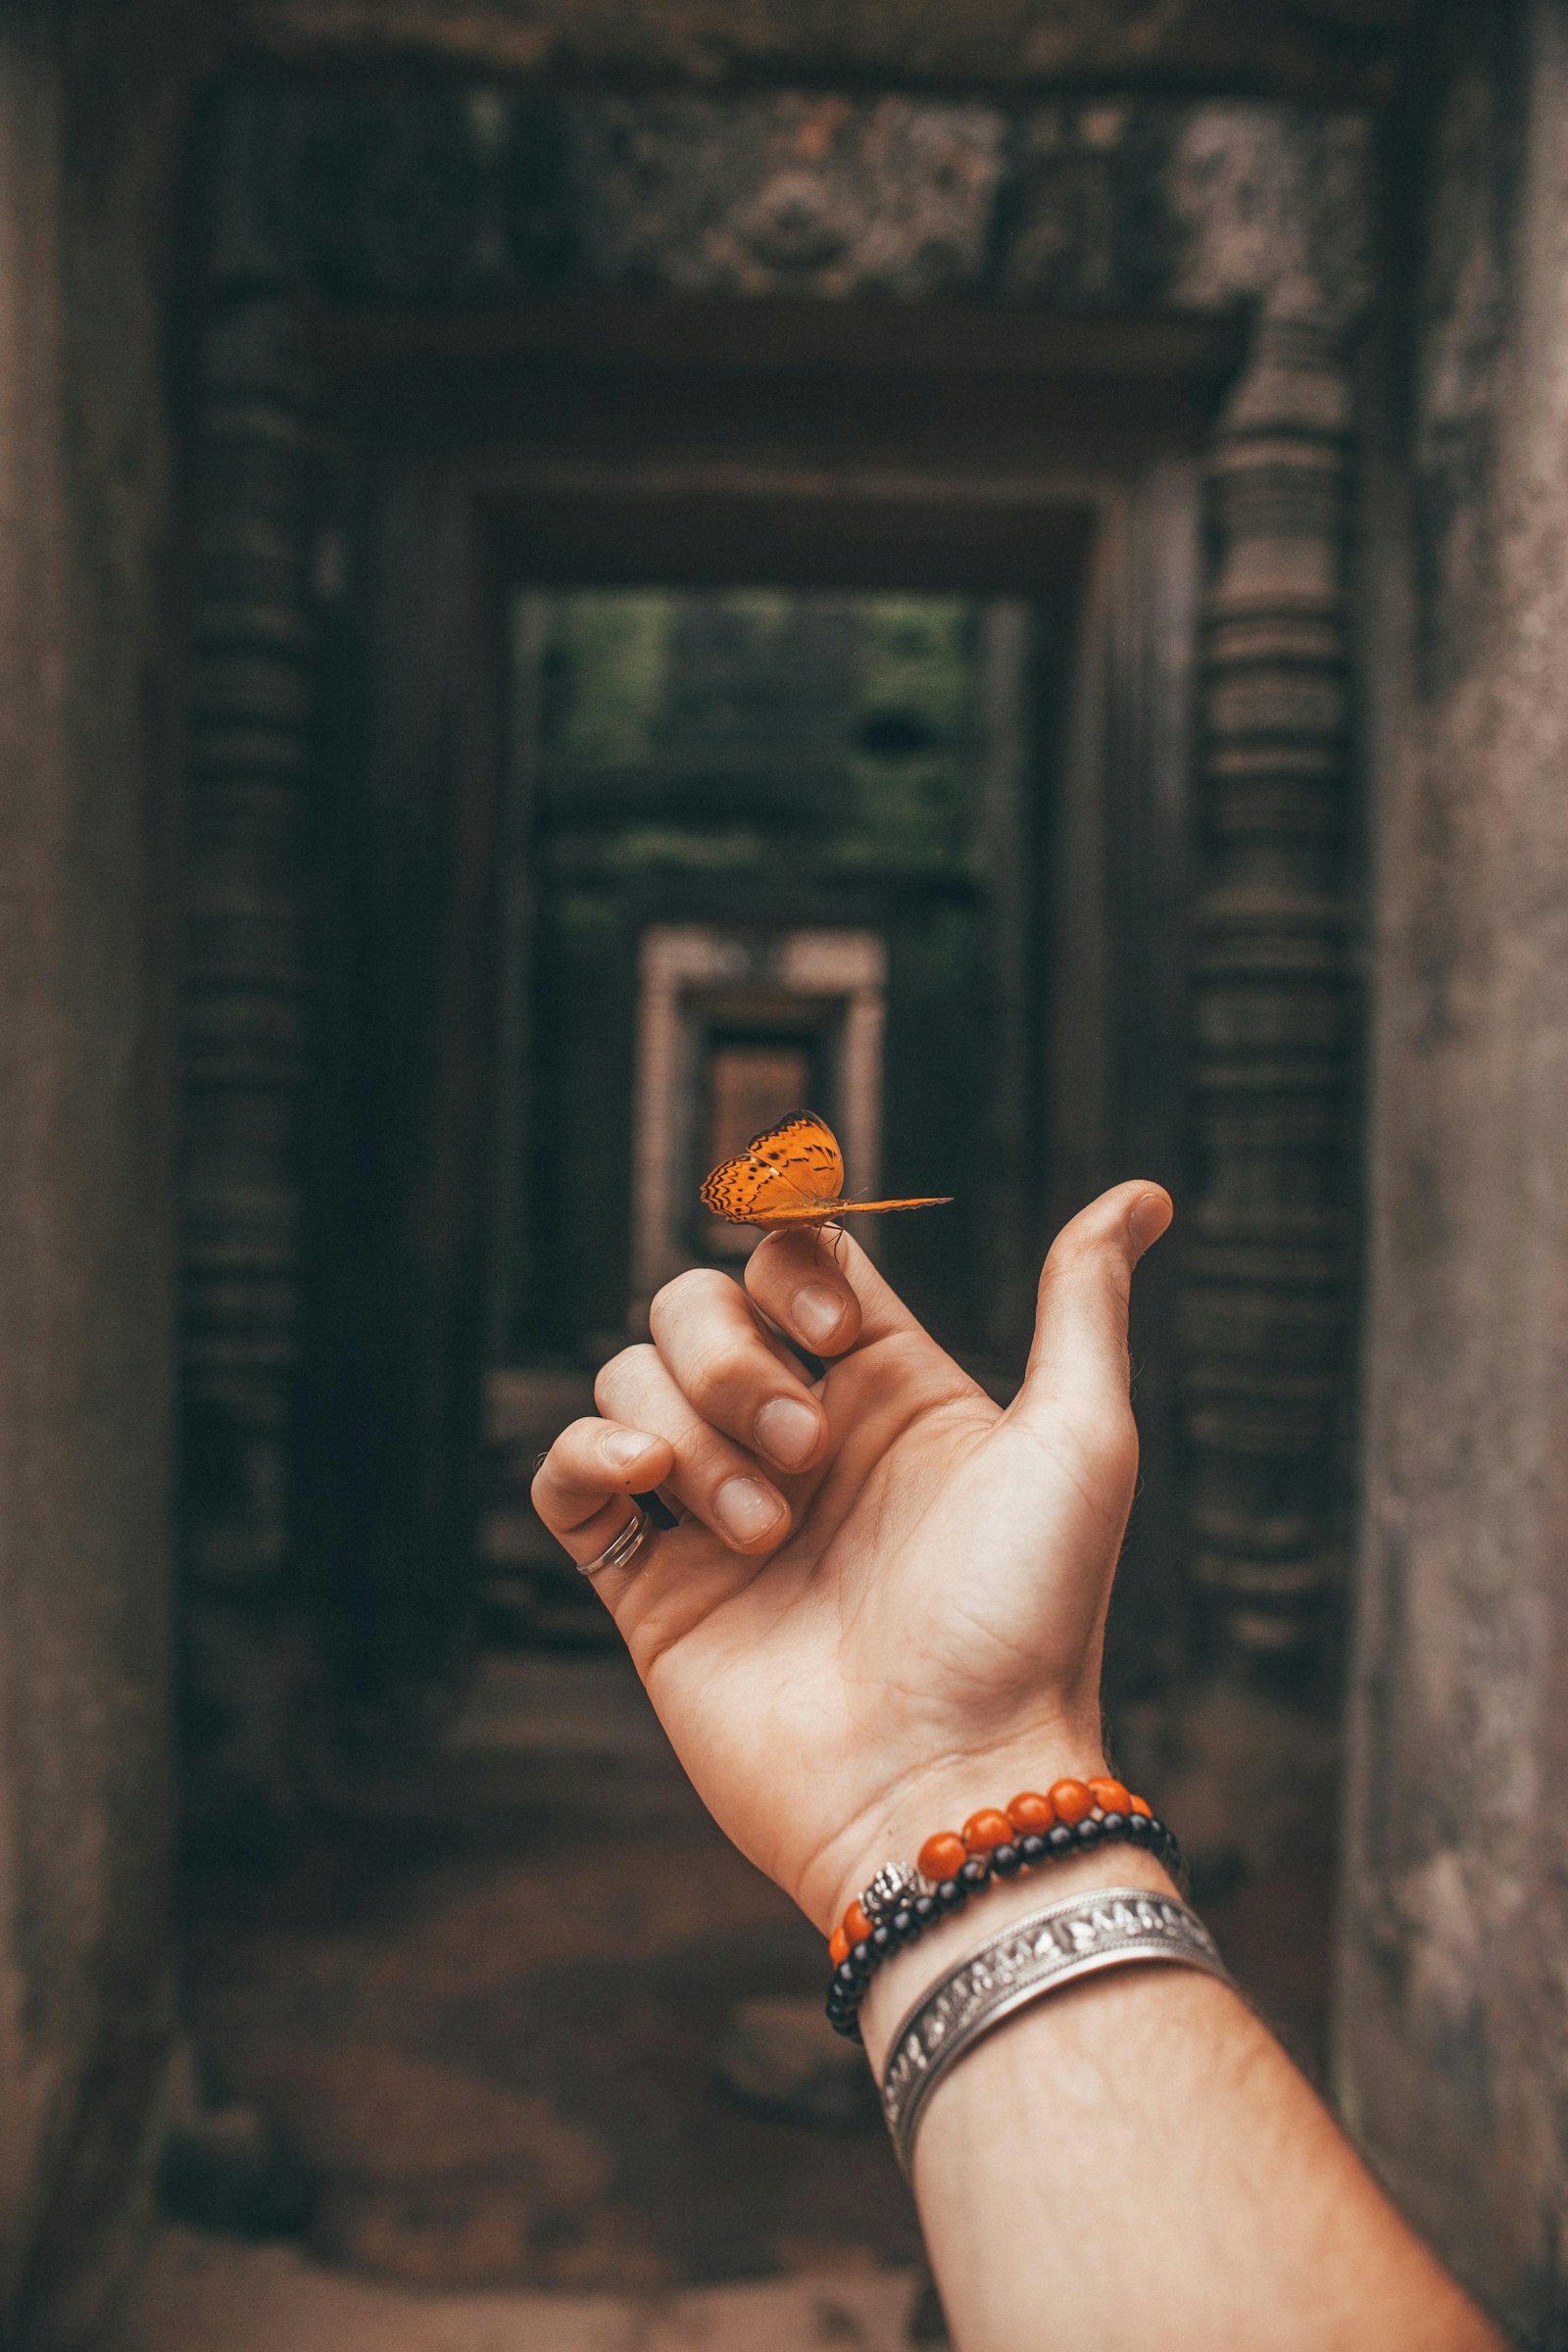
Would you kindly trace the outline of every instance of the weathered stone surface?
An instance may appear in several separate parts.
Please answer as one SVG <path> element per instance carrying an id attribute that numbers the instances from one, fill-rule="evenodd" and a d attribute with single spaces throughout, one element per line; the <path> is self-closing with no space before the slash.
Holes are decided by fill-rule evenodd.
<path id="1" fill-rule="evenodd" d="M 335 300 L 454 305 L 587 293 L 916 301 L 957 297 L 1071 312 L 1162 309 L 1219 314 L 1300 278 L 1331 324 L 1353 319 L 1366 302 L 1367 117 L 1348 108 L 1317 114 L 1280 105 L 1119 99 L 1029 105 L 812 91 L 522 94 L 496 84 L 431 90 L 373 79 L 352 86 L 305 77 L 236 80 L 225 95 L 216 152 L 207 269 L 214 286 L 308 285 Z"/>
<path id="2" fill-rule="evenodd" d="M 182 1646 L 193 1771 L 184 1805 L 187 1826 L 221 1817 L 243 1803 L 284 1815 L 293 1797 L 292 1731 L 298 1674 L 279 1586 L 295 1538 L 293 1479 L 299 1346 L 300 1173 L 309 985 L 309 861 L 305 851 L 313 607 L 308 578 L 308 403 L 294 308 L 265 297 L 214 307 L 201 341 L 194 438 L 189 755 L 184 804 L 182 961 L 179 1041 L 180 1547 L 185 1604 Z"/>
<path id="3" fill-rule="evenodd" d="M 1371 123 L 1367 115 L 1344 110 L 1320 114 L 1263 105 L 1208 104 L 1180 110 L 1162 176 L 1165 198 L 1176 231 L 1172 277 L 1164 298 L 1177 308 L 1215 309 L 1270 288 L 1310 280 L 1319 314 L 1341 325 L 1361 316 L 1372 293 L 1367 182 Z"/>
<path id="4" fill-rule="evenodd" d="M 674 293 L 803 293 L 829 299 L 850 294 L 919 299 L 983 281 L 1003 164 L 1004 120 L 995 109 L 889 97 L 859 102 L 791 93 L 728 102 L 701 98 L 602 100 L 570 110 L 571 174 L 582 212 L 582 272 L 604 286 L 659 287 Z"/>
<path id="5" fill-rule="evenodd" d="M 1553 0 L 1512 9 L 1456 12 L 1425 186 L 1408 434 L 1387 427 L 1369 522 L 1380 549 L 1372 655 L 1378 910 L 1364 1555 L 1351 1707 L 1353 1752 L 1340 2004 L 1340 2078 L 1351 2121 L 1416 2221 L 1533 2342 L 1559 2343 L 1568 2325 L 1568 485 L 1561 455 L 1568 444 L 1568 13 Z"/>
<path id="6" fill-rule="evenodd" d="M 235 41 L 297 55 L 437 56 L 463 64 L 520 72 L 637 72 L 710 82 L 730 76 L 882 78 L 895 86 L 930 82 L 965 88 L 1163 83 L 1316 97 L 1372 95 L 1389 85 L 1398 37 L 1414 17 L 1417 0 L 1315 0 L 1288 7 L 1279 0 L 971 0 L 961 9 L 930 6 L 923 0 L 253 0 L 229 12 Z"/>
<path id="7" fill-rule="evenodd" d="M 90 2309 L 122 2224 L 168 2034 L 166 1725 L 169 1560 L 171 944 L 164 900 L 170 831 L 160 686 L 160 564 L 168 487 L 160 375 L 162 323 L 146 258 L 163 231 L 170 126 L 164 99 L 126 77 L 123 112 L 100 101 L 87 136 L 76 82 L 32 10 L 15 10 L 0 36 L 0 2337 L 50 2347 Z"/>
<path id="8" fill-rule="evenodd" d="M 1190 1519 L 1194 1573 L 1231 1642 L 1251 1655 L 1309 1661 L 1343 1582 L 1346 1511 L 1339 1469 L 1348 1437 L 1349 1252 L 1355 1019 L 1348 775 L 1349 726 L 1348 484 L 1352 404 L 1341 334 L 1313 279 L 1286 277 L 1267 297 L 1250 361 L 1228 401 L 1211 463 L 1216 564 L 1207 599 L 1192 1005 L 1198 1164 L 1184 1257 Z"/>

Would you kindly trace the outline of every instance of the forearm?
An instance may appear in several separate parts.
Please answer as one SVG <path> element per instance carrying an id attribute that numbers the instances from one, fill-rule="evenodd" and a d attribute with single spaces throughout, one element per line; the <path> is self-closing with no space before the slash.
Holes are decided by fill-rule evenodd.
<path id="1" fill-rule="evenodd" d="M 1170 1888 L 1124 1820 L 1113 1848 L 1023 1847 L 1093 1817 L 1054 1781 L 1099 1778 L 1099 1640 L 1136 1479 L 1137 1434 L 1128 1396 L 1127 1305 L 1133 1267 L 1171 1214 L 1163 1191 L 1135 1182 L 1102 1197 L 1058 1235 L 1042 1275 L 1036 1339 L 1021 1392 L 1004 1413 L 944 1353 L 842 1231 L 769 1234 L 748 1261 L 745 1293 L 710 1269 L 683 1274 L 652 1302 L 653 1346 L 622 1350 L 595 1384 L 600 1412 L 564 1433 L 534 1480 L 535 1502 L 612 1609 L 691 1777 L 736 1840 L 837 1940 L 834 2018 L 847 2025 L 855 2002 L 874 2063 L 907 2006 L 956 1961 L 1027 1909 L 1098 1885 Z M 1332 2346 L 1496 2352 L 1496 2339 L 1386 2202 L 1308 2087 L 1234 1991 L 1183 1968 L 1145 1962 L 1043 1997 L 933 2076 L 914 2142 L 915 2189 L 959 2352 L 1325 2352 Z M 933 1926 L 917 1907 L 897 1933 L 850 1909 L 884 1863 L 951 1859 L 959 1910 Z M 1001 1881 L 968 1902 L 969 1833 L 979 1813 L 1009 1804 L 1032 1817 Z M 653 1541 L 630 1496 L 666 1488 L 688 1516 Z M 829 1366 L 809 1387 L 771 1336 L 783 1332 Z M 995 1820 L 973 1829 L 973 1845 L 993 1852 Z"/>
<path id="2" fill-rule="evenodd" d="M 1299 2073 L 1232 1988 L 1185 1968 L 1124 1967 L 1036 2001 L 957 2061 L 932 2093 L 916 2139 L 915 2187 L 933 2264 L 959 2352 L 1104 2352 L 1158 2344 L 1163 2352 L 1327 2352 L 1327 2347 L 1422 2347 L 1424 2352 L 1495 2352 L 1498 2340 L 1386 2200 Z M 901 2014 L 930 1982 L 988 1931 L 1057 1894 L 1109 1884 L 1170 1888 L 1150 1858 L 1125 1849 L 1067 1866 L 1050 1886 L 998 1888 L 979 1906 L 887 1968 L 861 2011 L 868 2055 L 877 2071 Z"/>

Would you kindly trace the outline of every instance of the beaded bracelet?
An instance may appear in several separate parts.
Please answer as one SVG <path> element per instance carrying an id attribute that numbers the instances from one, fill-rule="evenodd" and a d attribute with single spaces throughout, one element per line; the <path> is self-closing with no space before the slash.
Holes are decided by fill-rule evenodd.
<path id="1" fill-rule="evenodd" d="M 1182 1862 L 1175 1835 L 1118 1781 L 1102 1776 L 1088 1782 L 1058 1780 L 1046 1794 L 1022 1791 L 1004 1810 L 987 1807 L 970 1816 L 961 1833 L 938 1832 L 923 1842 L 915 1866 L 895 1862 L 882 1866 L 868 1887 L 851 1902 L 828 1943 L 833 1970 L 826 2004 L 827 2021 L 846 2038 L 859 2039 L 858 2006 L 873 1977 L 882 1964 L 943 1918 L 958 1911 L 992 1881 L 1122 1839 L 1145 1847 L 1176 1877 Z"/>

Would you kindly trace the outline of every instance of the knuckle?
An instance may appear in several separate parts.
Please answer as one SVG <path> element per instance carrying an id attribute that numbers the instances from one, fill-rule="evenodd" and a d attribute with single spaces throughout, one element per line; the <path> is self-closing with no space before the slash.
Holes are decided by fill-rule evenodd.
<path id="1" fill-rule="evenodd" d="M 1038 1285 L 1038 1297 L 1041 1306 L 1047 1305 L 1071 1276 L 1074 1269 L 1074 1253 L 1072 1245 L 1059 1236 L 1053 1244 L 1041 1269 Z"/>
<path id="2" fill-rule="evenodd" d="M 597 1442 L 598 1433 L 603 1429 L 603 1423 L 598 1417 L 585 1415 L 575 1419 L 561 1432 L 546 1457 L 546 1465 L 557 1459 L 581 1458 Z"/>
<path id="3" fill-rule="evenodd" d="M 650 1323 L 656 1334 L 675 1315 L 683 1316 L 715 1304 L 733 1291 L 734 1284 L 715 1268 L 689 1268 L 670 1280 L 655 1295 L 650 1311 Z"/>
<path id="4" fill-rule="evenodd" d="M 628 1347 L 607 1361 L 596 1376 L 594 1387 L 594 1401 L 602 1413 L 611 1409 L 610 1400 L 634 1394 L 659 1361 L 658 1349 L 650 1344 L 643 1343 Z"/>
<path id="5" fill-rule="evenodd" d="M 1065 1245 L 1058 1239 L 1043 1266 L 1038 1287 L 1038 1311 L 1049 1319 L 1054 1312 L 1069 1316 L 1112 1343 L 1121 1346 L 1131 1299 L 1131 1269 L 1122 1257 L 1077 1241 Z"/>
<path id="6" fill-rule="evenodd" d="M 1049 1293 L 1081 1275 L 1090 1259 L 1090 1252 L 1082 1237 L 1068 1227 L 1058 1234 L 1053 1242 L 1042 1268 L 1040 1286 L 1043 1293 Z"/>
<path id="7" fill-rule="evenodd" d="M 703 1404 L 717 1398 L 729 1398 L 754 1383 L 757 1367 L 753 1352 L 743 1342 L 726 1337 L 713 1341 L 693 1357 L 686 1386 L 694 1401 Z"/>

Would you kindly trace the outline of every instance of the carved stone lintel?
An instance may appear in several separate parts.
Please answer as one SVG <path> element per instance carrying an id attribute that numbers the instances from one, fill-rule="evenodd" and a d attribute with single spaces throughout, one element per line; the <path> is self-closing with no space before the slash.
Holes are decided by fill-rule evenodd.
<path id="1" fill-rule="evenodd" d="M 609 89 L 322 79 L 308 74 L 237 79 L 222 96 L 209 263 L 215 283 L 291 282 L 339 303 L 514 303 L 564 292 L 915 301 L 975 299 L 1081 312 L 1166 309 L 1214 315 L 1259 297 L 1289 270 L 1310 270 L 1342 308 L 1354 308 L 1364 288 L 1364 117 L 1337 110 L 1314 119 L 1262 103 L 1121 98 L 1014 104 L 875 91 Z"/>
<path id="2" fill-rule="evenodd" d="M 1205 617 L 1196 970 L 1194 996 L 1200 1192 L 1186 1260 L 1186 1396 L 1195 1570 L 1239 1647 L 1273 1654 L 1308 1649 L 1341 1577 L 1344 1417 L 1350 1319 L 1348 1243 L 1352 1118 L 1353 910 L 1348 885 L 1348 655 L 1346 587 L 1351 405 L 1339 337 L 1306 288 L 1295 286 L 1262 315 L 1251 359 L 1218 432 L 1211 466 L 1216 555 Z"/>

